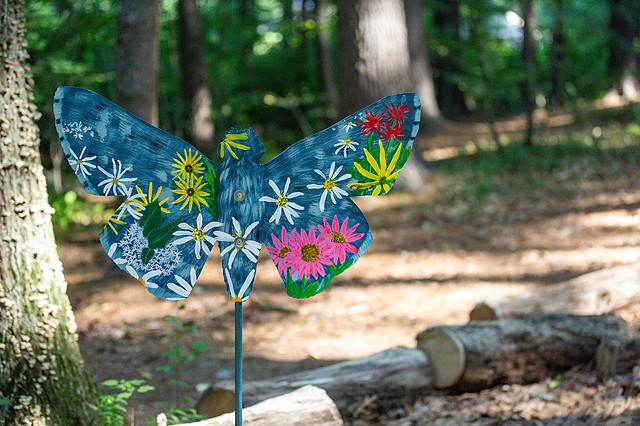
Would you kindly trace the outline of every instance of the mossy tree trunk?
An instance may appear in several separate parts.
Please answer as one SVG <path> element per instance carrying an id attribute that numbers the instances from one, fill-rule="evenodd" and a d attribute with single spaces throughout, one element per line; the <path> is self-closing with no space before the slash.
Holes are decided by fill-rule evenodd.
<path id="1" fill-rule="evenodd" d="M 50 217 L 52 210 L 48 203 L 45 180 L 38 150 L 39 136 L 36 121 L 39 115 L 32 101 L 33 82 L 27 60 L 23 6 L 23 0 L 0 0 L 0 298 L 0 423 L 10 425 L 91 425 L 91 417 L 87 410 L 97 394 L 94 382 L 86 370 L 78 346 L 74 317 L 66 292 L 66 284 L 57 254 Z"/>

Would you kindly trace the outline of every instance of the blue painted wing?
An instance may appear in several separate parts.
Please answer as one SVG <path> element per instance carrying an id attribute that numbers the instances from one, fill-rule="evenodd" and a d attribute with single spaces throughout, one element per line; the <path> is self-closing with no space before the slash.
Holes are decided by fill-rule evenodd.
<path id="1" fill-rule="evenodd" d="M 140 281 L 152 294 L 163 299 L 178 300 L 186 298 L 191 291 L 215 242 L 213 231 L 222 224 L 217 222 L 217 199 L 220 167 L 209 160 L 188 143 L 145 122 L 101 96 L 88 90 L 70 87 L 59 87 L 54 98 L 54 111 L 57 129 L 65 155 L 83 186 L 92 194 L 125 197 L 124 201 L 105 226 L 100 238 L 107 253 L 118 266 Z"/>
<path id="2" fill-rule="evenodd" d="M 386 97 L 316 134 L 297 142 L 264 166 L 264 182 L 260 200 L 265 206 L 260 234 L 282 278 L 289 296 L 300 298 L 310 297 L 327 288 L 332 278 L 352 266 L 370 245 L 371 235 L 366 219 L 349 197 L 363 195 L 383 195 L 389 192 L 408 158 L 419 127 L 420 105 L 417 94 L 409 93 Z"/>

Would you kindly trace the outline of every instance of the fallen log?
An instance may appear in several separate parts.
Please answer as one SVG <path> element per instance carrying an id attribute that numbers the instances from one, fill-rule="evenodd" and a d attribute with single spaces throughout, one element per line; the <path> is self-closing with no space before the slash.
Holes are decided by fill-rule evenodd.
<path id="1" fill-rule="evenodd" d="M 428 329 L 417 335 L 417 346 L 426 353 L 432 368 L 433 385 L 437 388 L 452 388 L 462 391 L 478 390 L 499 384 L 512 383 L 528 383 L 540 381 L 548 374 L 565 370 L 592 360 L 601 341 L 626 339 L 628 334 L 626 321 L 611 315 L 595 316 L 545 315 L 534 317 L 507 320 L 472 322 L 462 326 L 441 326 Z"/>
<path id="2" fill-rule="evenodd" d="M 343 422 L 337 407 L 324 390 L 313 386 L 305 386 L 294 391 L 259 403 L 243 410 L 243 424 L 250 426 L 280 426 L 284 425 L 299 426 L 317 425 L 322 426 L 342 426 Z M 234 413 L 229 413 L 221 416 L 198 422 L 185 424 L 176 426 L 234 426 Z M 157 425 L 161 425 L 160 418 Z"/>
<path id="3" fill-rule="evenodd" d="M 417 349 L 398 347 L 364 358 L 351 360 L 311 370 L 261 381 L 244 382 L 243 387 L 243 398 L 246 405 L 251 405 L 267 399 L 275 397 L 306 385 L 314 385 L 325 390 L 340 410 L 348 410 L 360 404 L 366 396 L 377 395 L 377 404 L 383 407 L 397 406 L 409 398 L 431 389 L 431 379 L 427 358 L 423 352 Z M 197 411 L 202 414 L 228 412 L 233 410 L 233 400 L 234 384 L 231 380 L 217 384 L 203 393 L 196 407 Z"/>
<path id="4" fill-rule="evenodd" d="M 608 313 L 633 303 L 640 302 L 640 262 L 628 265 L 623 265 L 585 274 L 563 283 L 548 286 L 513 296 L 507 296 L 490 300 L 477 304 L 470 314 L 470 321 L 492 320 L 534 315 L 558 313 L 567 313 L 577 315 L 594 315 Z"/>
<path id="5" fill-rule="evenodd" d="M 629 340 L 613 340 L 603 341 L 598 348 L 596 354 L 596 370 L 600 379 L 608 378 L 614 375 L 628 373 L 632 371 L 635 366 L 640 365 L 640 339 L 633 339 Z"/>

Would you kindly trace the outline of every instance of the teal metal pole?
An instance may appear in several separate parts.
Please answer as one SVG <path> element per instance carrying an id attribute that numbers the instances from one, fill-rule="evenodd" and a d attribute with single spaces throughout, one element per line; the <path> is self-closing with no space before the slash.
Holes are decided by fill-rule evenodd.
<path id="1" fill-rule="evenodd" d="M 242 302 L 235 302 L 235 426 L 242 426 Z"/>

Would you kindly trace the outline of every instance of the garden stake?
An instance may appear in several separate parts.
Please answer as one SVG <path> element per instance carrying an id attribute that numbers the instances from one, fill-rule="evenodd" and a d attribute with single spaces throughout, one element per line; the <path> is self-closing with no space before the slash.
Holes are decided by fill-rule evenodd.
<path id="1" fill-rule="evenodd" d="M 235 302 L 235 362 L 234 366 L 235 374 L 234 376 L 235 380 L 235 426 L 242 426 L 242 372 L 243 368 L 242 363 L 242 302 Z"/>

